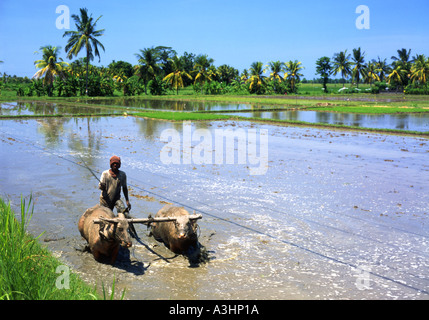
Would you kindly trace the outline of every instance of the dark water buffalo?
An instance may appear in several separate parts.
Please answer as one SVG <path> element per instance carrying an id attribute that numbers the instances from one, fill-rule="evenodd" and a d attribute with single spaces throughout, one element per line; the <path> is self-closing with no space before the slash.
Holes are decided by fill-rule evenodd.
<path id="1" fill-rule="evenodd" d="M 94 207 L 87 209 L 80 219 L 78 224 L 78 228 L 83 238 L 88 242 L 88 246 L 96 261 L 114 264 L 116 260 L 120 246 L 128 248 L 132 246 L 132 243 L 128 231 L 129 225 L 127 220 L 122 213 L 115 217 L 113 211 L 108 208 L 98 205 L 94 206 Z"/>
<path id="2" fill-rule="evenodd" d="M 179 207 L 168 205 L 166 205 L 157 212 L 154 218 L 171 217 L 177 218 L 175 221 L 161 222 L 151 222 L 151 233 L 157 241 L 163 242 L 172 252 L 179 254 L 186 253 L 191 248 L 196 248 L 198 244 L 197 227 L 196 219 L 190 219 L 190 214 L 183 207 Z"/>

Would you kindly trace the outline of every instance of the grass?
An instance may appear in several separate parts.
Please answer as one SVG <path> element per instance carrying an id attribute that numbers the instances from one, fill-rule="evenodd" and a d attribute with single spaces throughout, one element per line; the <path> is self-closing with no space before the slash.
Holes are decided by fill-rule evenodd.
<path id="1" fill-rule="evenodd" d="M 33 209 L 31 205 L 31 198 L 28 204 L 21 198 L 21 205 L 20 220 L 17 219 L 9 204 L 8 205 L 0 198 L 0 300 L 76 300 L 101 299 L 95 289 L 89 286 L 75 274 L 70 271 L 69 284 L 69 289 L 57 287 L 58 277 L 62 274 L 56 272 L 58 266 L 64 265 L 54 257 L 53 257 L 49 250 L 41 246 L 38 241 L 38 237 L 34 238 L 27 233 L 27 228 L 33 213 Z"/>
<path id="2" fill-rule="evenodd" d="M 253 121 L 257 122 L 273 124 L 288 125 L 314 127 L 338 129 L 370 132 L 387 133 L 406 135 L 429 136 L 429 132 L 424 132 L 407 130 L 391 129 L 366 128 L 362 127 L 322 123 L 313 123 L 302 121 L 288 120 L 270 119 L 254 117 L 241 117 L 236 115 L 232 116 L 214 114 L 207 112 L 173 112 L 152 111 L 148 112 L 131 113 L 132 116 L 136 116 L 154 119 L 160 119 L 170 121 L 184 121 L 188 120 L 199 121 L 209 120 L 207 121 L 224 120 Z"/>
<path id="3" fill-rule="evenodd" d="M 355 126 L 341 125 L 337 124 L 317 123 L 312 123 L 303 121 L 291 120 L 267 119 L 260 118 L 254 117 L 235 117 L 239 120 L 260 122 L 264 123 L 279 124 L 310 127 L 325 128 L 345 130 L 361 131 L 366 132 L 383 133 L 387 133 L 399 135 L 405 135 L 422 136 L 429 137 L 429 132 L 425 132 L 408 130 L 392 129 L 370 128 Z"/>
<path id="4" fill-rule="evenodd" d="M 399 105 L 397 106 L 367 105 L 345 106 L 316 107 L 305 108 L 306 110 L 310 110 L 322 112 L 352 113 L 369 114 L 383 114 L 406 113 L 425 113 L 429 112 L 429 108 L 425 109 L 415 104 L 410 106 L 403 106 Z"/>
<path id="5" fill-rule="evenodd" d="M 276 96 L 239 95 L 205 95 L 193 94 L 157 96 L 148 96 L 118 97 L 127 99 L 142 100 L 193 101 L 228 103 L 238 103 L 249 104 L 249 110 L 263 106 L 265 111 L 284 110 L 311 110 L 325 112 L 373 114 L 416 113 L 424 113 L 429 112 L 429 100 L 424 96 L 406 96 L 398 94 L 384 94 L 376 95 L 365 93 L 363 94 L 352 94 L 344 95 L 332 94 L 321 96 L 317 95 L 313 96 L 300 95 L 284 97 L 280 95 Z M 388 132 L 398 134 L 408 134 L 428 136 L 428 132 L 422 132 L 388 129 L 366 128 L 348 126 L 285 120 L 275 120 L 256 118 L 241 118 L 237 116 L 229 116 L 227 111 L 170 112 L 166 111 L 158 111 L 131 107 L 104 105 L 102 99 L 112 99 L 112 97 L 75 97 L 69 98 L 47 97 L 20 97 L 19 101 L 39 101 L 50 102 L 70 106 L 88 106 L 88 113 L 70 115 L 54 114 L 48 116 L 59 117 L 74 117 L 120 115 L 119 111 L 116 115 L 113 110 L 120 110 L 135 116 L 172 121 L 189 121 L 241 120 L 297 125 L 304 125 L 314 127 L 325 127 L 377 132 Z M 30 115 L 26 116 L 0 116 L 0 119 L 21 117 L 26 118 L 34 118 L 45 117 L 41 115 Z M 105 108 L 106 112 L 102 114 L 91 114 L 91 107 Z M 86 104 L 87 99 L 94 99 L 101 100 L 96 104 Z M 318 85 L 310 85 L 314 88 Z M 239 109 L 232 112 L 240 112 Z"/>

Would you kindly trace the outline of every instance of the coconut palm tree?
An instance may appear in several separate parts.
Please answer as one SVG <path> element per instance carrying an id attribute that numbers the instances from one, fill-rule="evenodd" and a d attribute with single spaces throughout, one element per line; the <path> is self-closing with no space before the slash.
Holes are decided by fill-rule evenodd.
<path id="1" fill-rule="evenodd" d="M 347 54 L 347 50 L 346 50 L 335 54 L 333 58 L 333 75 L 338 75 L 336 74 L 341 73 L 341 75 L 344 81 L 343 84 L 343 89 L 345 86 L 345 81 L 348 76 L 351 75 L 351 62 L 349 61 L 350 57 L 350 53 L 348 56 Z"/>
<path id="2" fill-rule="evenodd" d="M 411 49 L 408 50 L 408 52 L 405 48 L 401 48 L 403 49 L 397 50 L 398 56 L 399 57 L 393 56 L 390 58 L 394 61 L 400 61 L 404 63 L 405 64 L 412 62 L 411 60 L 410 62 Z"/>
<path id="3" fill-rule="evenodd" d="M 94 55 L 99 57 L 100 62 L 100 54 L 98 49 L 98 45 L 105 51 L 103 44 L 96 38 L 103 35 L 105 29 L 95 30 L 97 21 L 103 16 L 98 17 L 94 22 L 92 15 L 88 16 L 88 10 L 85 8 L 80 8 L 80 17 L 73 14 L 72 17 L 76 24 L 77 31 L 66 31 L 62 37 L 69 36 L 69 39 L 65 48 L 68 59 L 72 59 L 73 56 L 77 56 L 84 46 L 85 47 L 86 53 L 86 94 L 88 94 L 88 75 L 89 61 L 94 59 Z"/>
<path id="4" fill-rule="evenodd" d="M 214 60 L 214 59 L 208 57 L 208 55 L 198 55 L 195 59 L 194 70 L 192 71 L 196 74 L 195 76 L 194 83 L 198 83 L 202 84 L 201 89 L 201 93 L 203 93 L 203 87 L 204 83 L 212 81 L 212 79 L 213 71 L 209 69 L 212 64 L 213 64 Z"/>
<path id="5" fill-rule="evenodd" d="M 268 63 L 267 68 L 265 71 L 270 71 L 270 74 L 269 79 L 273 81 L 274 83 L 274 92 L 278 93 L 278 83 L 281 83 L 283 80 L 282 75 L 281 77 L 280 73 L 285 72 L 285 66 L 284 62 L 276 61 L 272 61 Z"/>
<path id="6" fill-rule="evenodd" d="M 261 91 L 262 87 L 265 83 L 266 76 L 263 75 L 264 71 L 262 62 L 252 62 L 250 69 L 249 67 L 250 75 L 250 76 L 247 81 L 251 83 L 250 84 L 249 88 L 251 92 L 255 92 L 257 93 Z"/>
<path id="7" fill-rule="evenodd" d="M 170 84 L 172 87 L 176 89 L 176 94 L 178 95 L 179 86 L 180 87 L 184 87 L 183 81 L 183 77 L 187 77 L 188 79 L 192 80 L 192 76 L 184 70 L 183 60 L 181 59 L 176 55 L 171 59 L 168 60 L 171 62 L 172 69 L 173 71 L 169 74 L 163 78 L 163 80 Z"/>
<path id="8" fill-rule="evenodd" d="M 269 78 L 271 80 L 276 80 L 280 82 L 284 79 L 282 77 L 280 74 L 281 72 L 285 72 L 285 64 L 284 62 L 276 61 L 272 61 L 265 67 L 269 68 L 269 70 L 267 69 L 264 71 L 269 71 L 271 72 Z"/>
<path id="9" fill-rule="evenodd" d="M 425 85 L 426 84 L 429 77 L 429 58 L 426 58 L 425 55 L 421 54 L 422 55 L 417 55 L 414 60 L 414 63 L 411 68 L 411 79 L 413 83 L 418 82 L 423 85 Z"/>
<path id="10" fill-rule="evenodd" d="M 403 49 L 397 50 L 398 56 L 399 57 L 393 56 L 391 58 L 393 61 L 392 65 L 393 69 L 398 69 L 400 68 L 405 75 L 402 78 L 402 85 L 405 86 L 407 85 L 410 77 L 411 71 L 411 66 L 413 62 L 413 59 L 410 59 L 411 55 L 411 49 L 408 50 L 408 52 L 405 48 L 401 48 Z"/>
<path id="11" fill-rule="evenodd" d="M 247 69 L 244 69 L 242 73 L 241 72 L 240 80 L 244 82 L 247 82 L 249 78 L 249 74 Z"/>
<path id="12" fill-rule="evenodd" d="M 400 86 L 404 87 L 406 84 L 408 80 L 408 70 L 405 69 L 403 64 L 401 62 L 397 61 L 396 61 L 393 68 L 391 73 L 387 77 L 389 85 L 390 84 L 395 83 Z"/>
<path id="13" fill-rule="evenodd" d="M 144 85 L 145 89 L 145 94 L 147 94 L 147 85 L 149 81 L 155 79 L 156 75 L 160 73 L 159 56 L 158 52 L 154 47 L 150 48 L 140 49 L 141 54 L 135 54 L 138 60 L 139 64 L 134 67 L 135 73 L 139 78 L 143 80 Z"/>
<path id="14" fill-rule="evenodd" d="M 295 92 L 295 84 L 300 81 L 300 77 L 304 75 L 299 72 L 304 68 L 301 65 L 302 63 L 296 60 L 294 61 L 290 61 L 285 63 L 285 73 L 284 78 L 290 80 L 291 88 L 292 92 Z"/>
<path id="15" fill-rule="evenodd" d="M 61 48 L 49 45 L 40 47 L 40 50 L 42 50 L 42 59 L 34 62 L 35 66 L 40 69 L 32 77 L 38 79 L 43 77 L 43 84 L 48 86 L 48 95 L 52 95 L 52 89 L 54 78 L 58 76 L 64 78 L 64 69 L 68 64 L 58 57 Z"/>
<path id="16" fill-rule="evenodd" d="M 385 80 L 386 76 L 386 75 L 391 73 L 391 69 L 388 65 L 385 58 L 383 61 L 379 56 L 377 61 L 373 59 L 372 61 L 375 65 L 376 67 L 376 71 L 380 80 L 378 80 L 382 82 Z"/>
<path id="17" fill-rule="evenodd" d="M 353 49 L 353 59 L 352 57 L 353 62 L 350 64 L 354 65 L 352 72 L 353 77 L 356 79 L 356 84 L 357 88 L 358 88 L 361 75 L 363 75 L 363 72 L 365 67 L 364 60 L 364 55 L 366 54 L 361 52 L 361 48 L 360 47 L 357 49 Z"/>
<path id="18" fill-rule="evenodd" d="M 376 64 L 373 62 L 368 62 L 366 66 L 363 68 L 362 73 L 365 83 L 369 83 L 370 85 L 371 88 L 372 86 L 372 82 L 375 81 L 380 81 L 380 78 L 377 73 L 378 70 Z"/>

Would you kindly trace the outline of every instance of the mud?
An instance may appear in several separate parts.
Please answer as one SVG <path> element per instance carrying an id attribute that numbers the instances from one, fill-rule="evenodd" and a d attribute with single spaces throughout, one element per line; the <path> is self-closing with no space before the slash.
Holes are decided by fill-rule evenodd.
<path id="1" fill-rule="evenodd" d="M 249 175 L 248 164 L 163 164 L 160 160 L 160 152 L 165 143 L 159 139 L 163 129 L 174 128 L 181 132 L 182 124 L 125 117 L 102 117 L 35 120 L 0 120 L 0 154 L 3 172 L 0 176 L 0 195 L 18 211 L 21 195 L 27 199 L 33 194 L 34 213 L 29 229 L 34 236 L 43 233 L 40 239 L 60 259 L 90 283 L 109 286 L 115 276 L 117 293 L 125 289 L 127 299 L 429 299 L 429 238 L 428 234 L 429 196 L 429 141 L 424 138 L 336 131 L 322 129 L 254 124 L 250 122 L 226 122 L 192 123 L 194 129 L 266 129 L 269 135 L 268 169 L 264 175 Z M 142 225 L 135 226 L 141 239 L 128 252 L 123 250 L 115 266 L 99 264 L 84 250 L 85 244 L 77 229 L 77 222 L 83 212 L 98 201 L 97 181 L 80 162 L 80 155 L 97 174 L 108 168 L 108 160 L 113 153 L 122 157 L 122 168 L 128 175 L 133 217 L 142 218 L 155 213 L 166 203 L 181 205 L 204 215 L 199 221 L 201 242 L 206 256 L 197 264 L 182 256 L 176 256 L 148 235 L 149 231 Z"/>

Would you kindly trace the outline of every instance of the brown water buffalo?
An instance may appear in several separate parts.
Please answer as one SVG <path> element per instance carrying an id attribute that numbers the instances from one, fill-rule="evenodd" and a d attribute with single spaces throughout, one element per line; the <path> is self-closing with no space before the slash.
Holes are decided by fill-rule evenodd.
<path id="1" fill-rule="evenodd" d="M 114 264 L 116 260 L 120 246 L 128 248 L 132 246 L 131 240 L 128 231 L 129 225 L 127 220 L 124 215 L 120 213 L 116 218 L 113 211 L 108 208 L 98 205 L 94 206 L 94 207 L 87 209 L 80 219 L 78 224 L 78 228 L 83 238 L 88 242 L 88 246 L 96 261 Z"/>
<path id="2" fill-rule="evenodd" d="M 157 212 L 154 218 L 169 217 L 173 217 L 177 219 L 175 221 L 161 222 L 151 222 L 151 233 L 157 241 L 163 242 L 171 251 L 178 254 L 185 253 L 192 247 L 196 247 L 198 245 L 197 226 L 196 219 L 189 219 L 189 213 L 182 207 L 178 207 L 170 205 L 166 205 Z"/>

